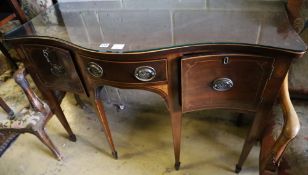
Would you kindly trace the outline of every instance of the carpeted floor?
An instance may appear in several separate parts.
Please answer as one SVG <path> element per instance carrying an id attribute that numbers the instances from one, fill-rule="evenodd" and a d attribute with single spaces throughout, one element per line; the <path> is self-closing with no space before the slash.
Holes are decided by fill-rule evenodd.
<path id="1" fill-rule="evenodd" d="M 6 149 L 8 149 L 13 142 L 18 138 L 19 134 L 15 133 L 11 133 L 5 132 L 7 133 L 1 133 L 0 131 L 0 157 L 5 153 Z"/>

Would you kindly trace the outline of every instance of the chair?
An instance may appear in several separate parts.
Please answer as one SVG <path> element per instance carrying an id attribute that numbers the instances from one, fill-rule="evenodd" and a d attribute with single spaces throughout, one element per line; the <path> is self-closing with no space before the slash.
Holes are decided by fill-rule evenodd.
<path id="1" fill-rule="evenodd" d="M 22 24 L 26 22 L 27 20 L 27 19 L 19 4 L 17 0 L 5 0 L 0 3 L 0 7 L 2 6 L 0 13 L 0 27 L 1 27 L 6 24 L 12 20 L 16 19 L 20 21 Z M 1 51 L 7 59 L 8 62 L 11 66 L 13 70 L 16 70 L 18 67 L 14 61 L 13 60 L 8 51 L 5 47 L 1 41 L 0 43 L 0 49 Z M 10 7 L 9 10 L 6 8 Z"/>
<path id="2" fill-rule="evenodd" d="M 305 20 L 304 17 L 301 16 L 301 10 L 303 6 L 304 2 L 304 0 L 288 0 L 287 5 L 287 9 L 289 18 L 292 25 L 296 32 L 300 33 L 303 29 L 305 24 Z"/>
<path id="3" fill-rule="evenodd" d="M 261 146 L 259 162 L 259 171 L 261 175 L 273 174 L 278 168 L 283 155 L 288 145 L 296 136 L 300 128 L 299 119 L 290 99 L 288 88 L 288 74 L 284 81 L 280 91 L 280 99 L 279 101 L 282 108 L 284 121 L 283 128 L 279 136 L 273 144 L 269 148 L 266 144 L 264 139 L 268 133 L 266 131 L 270 125 L 271 120 L 267 120 L 267 122 L 264 122 L 264 127 L 263 131 L 260 135 Z M 247 156 L 256 140 L 257 139 L 251 139 L 257 137 L 252 134 L 247 137 L 239 160 L 235 171 L 237 173 L 239 173 L 243 164 L 247 157 Z M 255 129 L 252 126 L 251 130 Z M 249 132 L 252 133 L 254 132 Z"/>
<path id="4" fill-rule="evenodd" d="M 0 27 L 4 26 L 4 25 L 13 20 L 19 20 L 21 24 L 23 24 L 27 22 L 27 18 L 28 19 L 32 16 L 27 16 L 21 7 L 21 4 L 17 1 L 19 0 L 2 0 L 0 3 Z M 7 48 L 3 45 L 2 41 L 0 41 L 0 50 L 6 58 L 8 63 L 11 67 L 14 70 L 18 69 L 18 68 L 17 64 L 14 61 L 12 57 L 9 53 Z M 57 3 L 57 0 L 50 0 L 53 4 Z M 10 27 L 4 32 L 9 32 L 7 31 L 12 30 L 12 27 Z M 0 38 L 2 38 L 2 34 L 3 35 L 0 31 Z M 39 13 L 39 11 L 35 11 L 35 14 Z M 42 7 L 42 4 L 38 4 Z M 27 11 L 31 11 L 30 9 Z M 17 25 L 13 26 L 13 27 L 17 27 L 15 26 Z M 23 2 L 21 1 L 20 1 L 21 3 Z"/>
<path id="5" fill-rule="evenodd" d="M 308 76 L 308 72 L 306 70 L 307 65 L 308 67 L 308 62 L 307 58 L 308 56 L 307 54 L 301 59 L 295 60 L 292 64 L 289 71 L 289 85 L 291 97 L 295 99 L 300 99 L 307 100 L 308 98 L 308 90 L 307 86 L 308 80 L 306 77 Z M 301 35 L 302 39 L 307 43 L 307 34 L 308 20 L 305 19 L 305 17 L 302 12 L 306 8 L 304 0 L 288 0 L 287 6 L 287 10 L 290 21 L 290 22 L 295 30 L 297 32 Z"/>
<path id="6" fill-rule="evenodd" d="M 14 19 L 16 19 L 20 20 L 21 23 L 25 23 L 27 20 L 26 16 L 25 15 L 20 6 L 20 5 L 17 0 L 6 0 L 1 2 L 1 5 L 3 5 L 3 8 L 1 11 L 0 26 L 4 25 L 5 24 Z M 4 8 L 6 7 L 9 6 L 10 8 L 9 10 Z"/>
<path id="7" fill-rule="evenodd" d="M 25 69 L 19 69 L 14 73 L 14 78 L 17 84 L 21 87 L 30 103 L 32 109 L 28 110 L 23 110 L 19 113 L 8 119 L 0 121 L 0 132 L 21 133 L 29 133 L 33 134 L 39 138 L 52 152 L 58 160 L 61 160 L 62 158 L 61 154 L 52 142 L 45 131 L 45 125 L 53 115 L 48 105 L 38 98 L 38 96 L 30 89 L 29 84 L 25 77 L 26 73 Z M 7 105 L 0 105 L 6 109 L 6 111 L 10 111 Z M 69 137 L 73 142 L 76 139 L 71 139 L 71 137 Z"/>

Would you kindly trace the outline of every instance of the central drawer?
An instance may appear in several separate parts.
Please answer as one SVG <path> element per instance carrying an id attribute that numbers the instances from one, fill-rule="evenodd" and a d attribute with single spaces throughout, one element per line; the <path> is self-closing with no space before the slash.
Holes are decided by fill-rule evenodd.
<path id="1" fill-rule="evenodd" d="M 210 108 L 240 109 L 241 110 L 255 111 L 262 99 L 262 93 L 273 69 L 274 58 L 251 55 L 230 54 L 228 55 L 215 55 L 199 56 L 183 58 L 181 61 L 181 71 L 182 111 L 186 112 Z"/>
<path id="2" fill-rule="evenodd" d="M 167 82 L 167 66 L 166 59 L 162 59 L 145 61 L 114 61 L 98 59 L 85 56 L 81 56 L 82 66 L 81 66 L 85 75 L 87 80 L 95 83 L 96 84 L 103 84 L 108 85 L 108 83 L 136 84 L 159 84 Z"/>

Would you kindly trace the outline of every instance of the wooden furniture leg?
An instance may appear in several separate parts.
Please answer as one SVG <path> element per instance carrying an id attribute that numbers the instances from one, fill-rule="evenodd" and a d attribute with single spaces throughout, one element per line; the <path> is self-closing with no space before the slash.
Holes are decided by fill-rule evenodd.
<path id="1" fill-rule="evenodd" d="M 180 153 L 181 137 L 181 133 L 182 117 L 182 113 L 179 111 L 172 111 L 171 109 L 170 113 L 171 117 L 172 130 L 173 138 L 174 150 L 175 160 L 175 164 L 174 166 L 176 170 L 179 170 L 180 166 Z"/>
<path id="2" fill-rule="evenodd" d="M 74 97 L 78 106 L 83 109 L 85 109 L 87 107 L 85 103 L 83 102 L 78 94 L 74 94 Z"/>
<path id="3" fill-rule="evenodd" d="M 43 103 L 41 101 L 30 87 L 30 86 L 27 80 L 26 79 L 26 74 L 25 69 L 18 69 L 14 74 L 14 79 L 17 84 L 21 87 L 28 99 L 32 108 L 34 108 L 35 111 L 45 112 L 45 113 L 47 112 L 45 108 L 44 107 Z"/>
<path id="4" fill-rule="evenodd" d="M 90 97 L 93 104 L 93 106 L 95 106 L 97 113 L 98 116 L 100 120 L 103 127 L 104 132 L 109 144 L 112 151 L 112 156 L 116 159 L 118 159 L 118 155 L 114 145 L 112 137 L 109 126 L 107 118 L 105 114 L 105 112 L 102 100 L 100 98 L 99 94 L 101 90 L 102 87 L 98 87 L 90 93 Z"/>
<path id="5" fill-rule="evenodd" d="M 287 75 L 281 87 L 280 94 L 280 103 L 283 111 L 284 123 L 282 131 L 278 138 L 273 145 L 269 154 L 265 156 L 260 156 L 260 171 L 259 171 L 261 175 L 271 174 L 276 171 L 282 156 L 288 144 L 294 139 L 298 132 L 300 128 L 300 124 L 295 110 L 290 99 L 288 88 L 288 78 Z M 248 135 L 246 140 L 238 163 L 236 166 L 236 173 L 239 173 L 243 164 L 247 157 L 253 145 L 260 137 L 263 134 L 264 126 L 266 126 L 265 118 L 270 114 L 271 110 L 264 110 L 256 115 L 253 125 Z"/>
<path id="6" fill-rule="evenodd" d="M 11 6 L 7 8 L 11 8 L 13 11 L 12 18 L 5 20 L 4 18 L 4 20 L 0 22 L 1 23 L 0 26 L 1 26 L 7 23 L 15 18 L 16 18 L 23 24 L 28 21 L 27 20 L 26 17 L 17 0 L 4 0 L 7 1 L 9 6 Z M 18 69 L 18 67 L 17 65 L 12 58 L 7 49 L 3 44 L 1 40 L 0 43 L 0 49 L 3 54 L 6 58 L 11 67 L 14 71 Z"/>
<path id="7" fill-rule="evenodd" d="M 56 114 L 56 116 L 63 126 L 69 135 L 69 139 L 74 142 L 78 139 L 76 138 L 75 134 L 72 131 L 68 122 L 64 114 L 56 96 L 51 90 L 47 90 L 43 93 L 45 94 L 47 98 L 45 99 L 48 101 L 52 111 Z"/>
<path id="8" fill-rule="evenodd" d="M 0 105 L 3 110 L 9 115 L 10 119 L 14 117 L 14 115 L 15 115 L 13 110 L 6 104 L 4 100 L 0 97 Z"/>
<path id="9" fill-rule="evenodd" d="M 251 150 L 253 146 L 259 139 L 264 127 L 263 120 L 264 122 L 264 117 L 268 116 L 269 115 L 271 111 L 270 108 L 257 112 L 256 116 L 245 140 L 241 154 L 238 162 L 236 165 L 235 169 L 235 173 L 239 173 L 241 171 L 243 163 L 244 163 Z"/>
<path id="10" fill-rule="evenodd" d="M 288 0 L 287 5 L 287 9 L 291 18 L 291 20 L 296 18 L 300 17 L 300 12 L 302 11 L 300 11 L 303 5 L 304 1 L 305 0 Z"/>
<path id="11" fill-rule="evenodd" d="M 299 33 L 302 32 L 305 26 L 305 18 L 301 16 L 301 12 L 304 2 L 304 0 L 288 0 L 287 5 L 287 10 L 290 22 L 295 30 L 295 31 Z"/>
<path id="12" fill-rule="evenodd" d="M 37 124 L 30 129 L 24 131 L 29 132 L 37 136 L 52 152 L 56 157 L 59 160 L 63 159 L 62 158 L 61 154 L 49 138 L 46 132 L 45 131 L 45 126 L 47 122 L 51 117 L 53 115 L 48 106 L 44 104 L 32 90 L 28 82 L 25 77 L 26 71 L 25 73 L 25 69 L 20 69 L 15 72 L 14 77 L 15 81 L 22 89 L 26 95 L 29 101 L 31 106 L 36 113 L 37 111 L 37 113 L 33 115 L 40 115 L 45 116 L 41 118 L 42 121 Z"/>
<path id="13" fill-rule="evenodd" d="M 6 58 L 7 61 L 13 70 L 17 70 L 18 68 L 17 64 L 15 62 L 11 56 L 8 51 L 4 46 L 2 42 L 0 42 L 0 49 L 3 54 Z"/>
<path id="14" fill-rule="evenodd" d="M 181 137 L 182 117 L 182 109 L 180 105 L 180 98 L 178 92 L 180 92 L 178 87 L 179 81 L 177 74 L 178 71 L 179 73 L 178 66 L 179 63 L 177 59 L 180 55 L 176 54 L 169 56 L 168 63 L 169 61 L 168 65 L 170 65 L 170 69 L 168 69 L 168 72 L 169 80 L 173 80 L 168 82 L 168 95 L 167 100 L 168 108 L 171 118 L 172 131 L 174 148 L 175 161 L 175 165 L 174 166 L 176 170 L 179 170 L 180 166 L 180 155 Z"/>
<path id="15" fill-rule="evenodd" d="M 284 122 L 282 131 L 272 147 L 270 153 L 262 160 L 260 160 L 260 174 L 264 175 L 267 174 L 275 172 L 277 168 L 278 167 L 283 154 L 285 151 L 289 143 L 295 138 L 298 133 L 300 129 L 300 123 L 296 112 L 294 108 L 290 99 L 288 88 L 288 75 L 287 75 L 284 81 L 280 91 L 280 103 L 283 113 Z"/>
<path id="16" fill-rule="evenodd" d="M 25 15 L 25 14 L 21 8 L 21 7 L 17 0 L 8 0 L 8 1 L 12 8 L 14 12 L 18 19 L 23 25 L 26 21 L 27 23 L 27 19 Z"/>
<path id="17" fill-rule="evenodd" d="M 62 160 L 62 156 L 58 150 L 50 139 L 48 135 L 46 133 L 45 129 L 43 128 L 41 129 L 40 129 L 34 132 L 34 136 L 35 134 L 42 142 L 43 143 L 49 148 L 56 157 L 58 160 Z"/>
<path id="18" fill-rule="evenodd" d="M 57 98 L 53 91 L 50 90 L 44 87 L 43 84 L 41 84 L 37 77 L 35 77 L 36 74 L 32 72 L 31 75 L 35 75 L 31 77 L 34 79 L 37 86 L 40 91 L 45 99 L 51 110 L 56 116 L 67 132 L 69 136 L 69 139 L 74 142 L 77 140 L 75 135 L 72 131 L 66 118 L 61 108 L 60 103 Z"/>

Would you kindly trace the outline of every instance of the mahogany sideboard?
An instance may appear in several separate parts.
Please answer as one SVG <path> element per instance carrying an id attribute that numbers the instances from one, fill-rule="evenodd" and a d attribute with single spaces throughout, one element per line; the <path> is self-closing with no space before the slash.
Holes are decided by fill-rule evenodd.
<path id="1" fill-rule="evenodd" d="M 6 43 L 12 45 L 18 52 L 27 69 L 56 115 L 64 115 L 54 94 L 55 91 L 72 92 L 78 94 L 86 94 L 92 101 L 96 108 L 114 157 L 117 158 L 117 153 L 114 145 L 102 102 L 98 94 L 103 85 L 108 85 L 119 88 L 132 89 L 141 89 L 157 93 L 163 98 L 170 113 L 174 147 L 175 161 L 175 168 L 179 170 L 180 162 L 181 122 L 183 113 L 208 109 L 228 109 L 243 112 L 255 112 L 255 118 L 244 144 L 243 149 L 236 170 L 238 172 L 255 142 L 259 139 L 282 84 L 287 74 L 292 59 L 301 57 L 306 52 L 306 46 L 290 25 L 283 4 L 279 3 L 272 5 L 257 3 L 246 9 L 209 9 L 204 6 L 205 1 L 198 1 L 184 2 L 173 0 L 169 4 L 165 4 L 161 1 L 144 1 L 137 3 L 128 0 L 119 1 L 120 5 L 109 1 L 97 2 L 87 2 L 61 3 L 57 4 L 16 30 L 6 34 Z M 260 171 L 266 170 L 267 165 L 275 171 L 285 146 L 280 149 L 274 150 L 265 162 L 260 164 Z M 269 7 L 273 12 L 265 11 Z"/>

